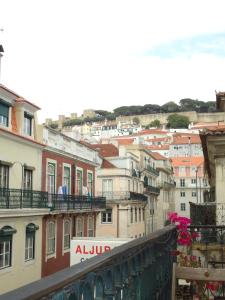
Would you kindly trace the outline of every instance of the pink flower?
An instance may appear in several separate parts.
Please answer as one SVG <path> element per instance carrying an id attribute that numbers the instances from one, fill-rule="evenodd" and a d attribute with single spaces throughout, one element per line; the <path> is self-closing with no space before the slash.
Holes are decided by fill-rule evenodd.
<path id="1" fill-rule="evenodd" d="M 177 213 L 173 212 L 169 212 L 168 215 L 168 219 L 173 223 L 175 223 L 177 218 Z"/>
<path id="2" fill-rule="evenodd" d="M 201 235 L 197 232 L 193 232 L 192 234 L 192 238 L 196 238 L 200 236 Z"/>
<path id="3" fill-rule="evenodd" d="M 182 245 L 189 245 L 191 242 L 191 237 L 189 232 L 187 231 L 180 231 L 179 234 L 178 239 L 178 243 Z"/>

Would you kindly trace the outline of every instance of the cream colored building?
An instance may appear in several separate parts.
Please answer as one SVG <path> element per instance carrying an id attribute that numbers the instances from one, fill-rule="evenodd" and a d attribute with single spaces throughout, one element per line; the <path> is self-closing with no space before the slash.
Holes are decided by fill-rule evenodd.
<path id="1" fill-rule="evenodd" d="M 145 235 L 146 231 L 145 226 L 145 208 L 147 204 L 147 198 L 143 193 L 144 189 L 143 182 L 137 172 L 138 159 L 134 154 L 126 153 L 122 156 L 107 157 L 107 161 L 104 159 L 102 167 L 97 172 L 97 183 L 96 188 L 97 194 L 106 197 L 107 208 L 106 212 L 102 212 L 101 215 L 98 215 L 96 227 L 96 236 L 107 237 L 136 238 Z"/>
<path id="2" fill-rule="evenodd" d="M 35 105 L 24 99 L 4 86 L 0 85 L 0 283 L 0 294 L 1 294 L 24 285 L 41 278 L 42 238 L 42 217 L 50 211 L 45 208 L 45 198 L 40 194 L 41 186 L 41 180 L 42 150 L 45 146 L 37 141 L 37 124 L 36 113 L 39 108 Z"/>

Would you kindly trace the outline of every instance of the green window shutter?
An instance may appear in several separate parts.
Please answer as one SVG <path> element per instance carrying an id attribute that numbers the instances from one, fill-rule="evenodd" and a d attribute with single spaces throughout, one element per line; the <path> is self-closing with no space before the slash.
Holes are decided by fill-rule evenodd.
<path id="1" fill-rule="evenodd" d="M 9 106 L 6 105 L 0 102 L 0 115 L 5 117 L 8 118 L 9 114 Z"/>

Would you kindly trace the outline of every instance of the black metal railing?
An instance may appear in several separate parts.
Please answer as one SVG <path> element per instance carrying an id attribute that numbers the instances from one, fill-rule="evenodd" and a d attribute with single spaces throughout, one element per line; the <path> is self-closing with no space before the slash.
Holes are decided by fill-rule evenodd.
<path id="1" fill-rule="evenodd" d="M 159 171 L 156 170 L 156 169 L 149 165 L 147 165 L 147 170 L 153 174 L 157 176 L 159 176 Z"/>
<path id="2" fill-rule="evenodd" d="M 144 194 L 130 191 L 118 191 L 112 192 L 109 191 L 105 192 L 97 192 L 97 195 L 106 198 L 106 200 L 136 200 L 147 201 L 147 197 Z"/>
<path id="3" fill-rule="evenodd" d="M 191 254 L 196 256 L 200 263 L 200 266 L 208 268 L 208 267 L 225 268 L 225 226 L 207 225 L 190 225 L 188 230 L 189 230 L 192 242 L 190 248 Z"/>
<path id="4" fill-rule="evenodd" d="M 176 184 L 175 185 L 175 181 L 171 181 L 171 182 L 164 181 L 163 184 L 164 188 L 167 189 L 175 188 Z"/>
<path id="5" fill-rule="evenodd" d="M 170 252 L 176 249 L 176 226 L 170 225 L 149 235 L 126 243 L 100 255 L 98 255 L 83 262 L 49 276 L 13 291 L 0 296 L 0 300 L 44 299 L 48 300 L 57 299 L 83 299 L 87 300 L 96 299 L 141 299 L 155 299 L 170 300 L 171 298 L 173 257 Z"/>
<path id="6" fill-rule="evenodd" d="M 220 203 L 212 202 L 198 204 L 190 202 L 190 216 L 193 225 L 225 225 L 225 205 L 224 203 Z"/>
<path id="7" fill-rule="evenodd" d="M 160 193 L 160 188 L 149 185 L 146 187 L 146 192 L 153 193 L 159 195 Z"/>
<path id="8" fill-rule="evenodd" d="M 47 192 L 38 191 L 30 190 L 14 189 L 0 188 L 0 209 L 7 209 L 42 208 L 48 208 L 52 210 L 71 210 L 98 209 L 105 209 L 106 205 L 106 201 L 105 197 L 96 197 L 88 196 L 72 195 L 50 194 Z"/>

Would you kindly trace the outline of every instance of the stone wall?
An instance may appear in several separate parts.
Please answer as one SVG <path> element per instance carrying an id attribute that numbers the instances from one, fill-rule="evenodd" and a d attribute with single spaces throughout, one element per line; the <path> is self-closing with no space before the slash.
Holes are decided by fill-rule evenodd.
<path id="1" fill-rule="evenodd" d="M 190 122 L 196 123 L 201 122 L 214 122 L 223 121 L 225 118 L 225 113 L 221 112 L 213 113 L 198 113 L 194 111 L 191 111 L 187 112 L 178 112 L 177 114 L 186 116 L 189 118 Z M 140 124 L 143 125 L 147 125 L 153 121 L 157 119 L 159 120 L 162 125 L 164 125 L 167 123 L 167 119 L 169 115 L 173 114 L 175 113 L 159 113 L 157 114 L 138 115 L 128 116 L 121 116 L 116 118 L 117 123 L 118 122 L 130 122 L 136 117 L 140 120 Z"/>

